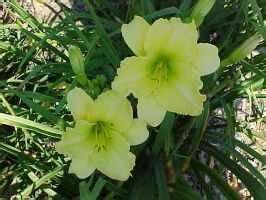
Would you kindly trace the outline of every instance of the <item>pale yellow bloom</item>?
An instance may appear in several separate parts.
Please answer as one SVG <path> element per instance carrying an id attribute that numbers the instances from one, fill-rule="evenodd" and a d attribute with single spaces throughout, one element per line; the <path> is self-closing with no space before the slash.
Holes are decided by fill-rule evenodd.
<path id="1" fill-rule="evenodd" d="M 151 25 L 146 22 L 143 18 L 136 16 L 131 23 L 122 25 L 122 35 L 127 44 L 136 55 L 123 60 L 118 70 L 118 74 L 112 85 L 113 89 L 125 95 L 132 93 L 138 100 L 138 112 L 139 118 L 143 119 L 151 125 L 156 126 L 160 124 L 164 117 L 167 111 L 183 114 L 194 115 L 199 115 L 202 110 L 202 105 L 205 100 L 205 96 L 200 94 L 199 90 L 202 88 L 201 76 L 209 74 L 213 72 L 219 67 L 220 61 L 217 47 L 207 43 L 197 43 L 198 37 L 198 33 L 194 23 L 187 24 L 183 23 L 179 18 L 163 19 L 158 19 Z"/>
<path id="2" fill-rule="evenodd" d="M 136 145 L 145 141 L 148 136 L 148 131 L 146 127 L 146 123 L 137 119 L 133 119 L 133 115 L 131 106 L 128 100 L 119 94 L 111 90 L 103 93 L 95 100 L 94 100 L 83 91 L 77 87 L 69 92 L 67 100 L 69 108 L 74 118 L 76 123 L 74 128 L 67 128 L 66 133 L 63 135 L 62 139 L 56 146 L 57 151 L 72 158 L 72 160 L 69 171 L 76 174 L 79 178 L 85 178 L 91 174 L 97 169 L 107 176 L 111 178 L 123 181 L 128 179 L 130 172 L 133 168 L 135 164 L 135 155 L 130 152 L 130 145 Z"/>

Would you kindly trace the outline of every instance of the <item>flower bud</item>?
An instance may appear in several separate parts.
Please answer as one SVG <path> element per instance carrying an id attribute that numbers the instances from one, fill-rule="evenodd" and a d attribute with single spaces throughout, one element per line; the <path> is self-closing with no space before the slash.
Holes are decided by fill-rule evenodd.
<path id="1" fill-rule="evenodd" d="M 222 66 L 226 66 L 227 65 L 236 63 L 242 60 L 252 52 L 260 43 L 263 39 L 261 35 L 257 33 L 256 33 L 245 41 L 229 55 L 226 59 L 222 61 Z"/>
<path id="2" fill-rule="evenodd" d="M 76 75 L 77 80 L 83 85 L 87 83 L 87 79 L 85 71 L 85 65 L 84 63 L 85 61 L 81 51 L 78 47 L 74 46 L 71 46 L 68 51 L 69 55 L 69 59 L 73 70 Z"/>
<path id="3" fill-rule="evenodd" d="M 191 17 L 193 19 L 194 19 L 196 26 L 199 27 L 202 22 L 213 6 L 215 2 L 215 0 L 198 0 L 198 1 L 195 5 L 192 10 Z"/>

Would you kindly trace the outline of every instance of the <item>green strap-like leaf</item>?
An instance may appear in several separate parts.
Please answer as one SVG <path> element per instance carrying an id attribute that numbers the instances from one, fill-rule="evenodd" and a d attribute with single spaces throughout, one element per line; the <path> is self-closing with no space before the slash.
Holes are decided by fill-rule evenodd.
<path id="1" fill-rule="evenodd" d="M 162 161 L 158 159 L 155 164 L 154 166 L 155 170 L 155 175 L 158 191 L 158 200 L 170 200 L 170 196 L 169 195 L 167 183 L 166 179 L 165 172 Z"/>
<path id="2" fill-rule="evenodd" d="M 62 170 L 63 166 L 60 166 L 56 168 L 55 169 L 39 179 L 33 183 L 21 192 L 20 195 L 22 198 L 23 200 L 25 197 L 29 197 L 29 196 L 33 191 L 37 189 L 43 184 L 52 179 Z"/>
<path id="3" fill-rule="evenodd" d="M 193 189 L 186 181 L 182 176 L 178 176 L 176 179 L 175 187 L 173 192 L 176 199 L 189 200 L 203 200 L 203 199 L 198 192 Z"/>
<path id="4" fill-rule="evenodd" d="M 47 109 L 47 108 L 36 103 L 32 100 L 23 95 L 22 95 L 18 93 L 16 95 L 30 108 L 34 111 L 42 116 L 50 122 L 55 123 L 58 121 L 59 121 L 59 117 L 57 117 L 54 113 L 49 111 L 49 109 Z"/>
<path id="5" fill-rule="evenodd" d="M 264 176 L 249 162 L 247 158 L 246 158 L 240 153 L 232 147 L 230 145 L 224 144 L 223 143 L 223 148 L 225 148 L 225 150 L 229 151 L 230 155 L 234 156 L 245 168 L 249 170 L 249 172 L 253 174 L 258 180 L 260 180 L 262 184 L 266 187 L 266 180 Z"/>
<path id="6" fill-rule="evenodd" d="M 87 0 L 85 0 L 85 3 L 93 19 L 96 26 L 97 33 L 98 33 L 103 42 L 102 41 L 103 48 L 104 46 L 105 51 L 104 51 L 107 57 L 115 68 L 116 68 L 120 61 L 120 59 L 118 56 L 118 54 L 115 49 L 111 41 L 102 24 L 93 7 L 89 1 Z"/>
<path id="7" fill-rule="evenodd" d="M 60 139 L 63 132 L 59 130 L 52 128 L 48 126 L 25 119 L 20 117 L 10 115 L 2 113 L 0 113 L 0 124 L 4 124 L 10 126 L 18 127 L 19 128 L 23 128 L 29 130 L 35 131 L 35 132 L 48 137 L 56 139 Z"/>
<path id="8" fill-rule="evenodd" d="M 193 6 L 190 18 L 193 19 L 194 19 L 195 23 L 197 26 L 198 27 L 202 24 L 205 18 L 208 14 L 212 8 L 215 3 L 215 0 L 198 0 L 196 4 Z"/>
<path id="9" fill-rule="evenodd" d="M 19 149 L 17 149 L 17 148 L 10 145 L 3 143 L 5 142 L 0 142 L 0 151 L 2 151 L 10 155 L 14 156 L 19 160 L 23 160 L 24 162 L 24 160 L 30 163 L 34 164 L 34 166 L 41 169 L 45 169 L 47 168 L 46 165 L 45 165 L 32 157 L 31 156 L 24 153 Z"/>
<path id="10" fill-rule="evenodd" d="M 92 190 L 89 189 L 91 184 L 90 183 L 82 182 L 81 182 L 79 186 L 80 194 L 80 200 L 97 200 L 97 199 L 106 183 L 105 179 L 99 178 L 95 184 Z"/>
<path id="11" fill-rule="evenodd" d="M 207 175 L 216 185 L 223 193 L 224 196 L 229 200 L 240 200 L 240 196 L 223 180 L 219 174 L 212 169 L 211 169 L 205 165 L 200 162 L 193 159 L 191 161 L 191 165 L 194 170 L 196 171 L 200 171 Z"/>
<path id="12" fill-rule="evenodd" d="M 16 14 L 18 14 L 20 18 L 28 24 L 29 24 L 30 27 L 34 29 L 38 30 L 41 25 L 42 27 L 41 23 L 39 23 L 37 19 L 27 12 L 26 11 L 26 10 L 22 8 L 16 0 L 10 0 L 9 3 L 10 8 L 12 8 Z"/>
<path id="13" fill-rule="evenodd" d="M 251 193 L 255 200 L 263 200 L 265 199 L 266 189 L 263 185 L 259 183 L 255 177 L 246 170 L 239 165 L 234 161 L 232 160 L 225 154 L 221 151 L 217 150 L 216 148 L 211 145 L 207 143 L 204 143 L 201 147 L 205 152 L 212 155 L 213 156 L 219 161 L 227 168 L 239 178 Z"/>
<path id="14" fill-rule="evenodd" d="M 214 197 L 215 194 L 212 193 L 214 193 L 211 187 L 212 187 L 212 183 L 213 185 L 212 181 L 211 181 L 207 183 L 205 180 L 204 174 L 199 171 L 194 171 L 195 175 L 196 175 L 198 180 L 201 184 L 203 189 L 206 196 L 206 198 L 207 200 L 211 200 L 215 198 Z"/>
<path id="15" fill-rule="evenodd" d="M 0 150 L 1 150 L 13 156 L 20 158 L 22 158 L 31 162 L 35 162 L 33 158 L 28 155 L 25 154 L 18 149 L 14 147 L 9 145 L 2 142 L 0 142 Z"/>
<path id="16" fill-rule="evenodd" d="M 174 16 L 179 16 L 180 14 L 179 8 L 178 10 L 176 7 L 167 7 L 169 8 L 165 8 L 154 12 L 143 17 L 148 21 L 151 22 L 151 21 L 161 17 L 169 16 L 173 15 Z"/>
<path id="17" fill-rule="evenodd" d="M 236 139 L 235 138 L 234 142 L 236 145 L 246 152 L 252 156 L 256 159 L 260 161 L 263 165 L 266 165 L 266 157 L 260 154 L 253 149 L 247 145 Z"/>
<path id="18" fill-rule="evenodd" d="M 266 180 L 264 176 L 253 166 L 250 162 L 237 151 L 235 150 L 232 151 L 232 152 L 234 156 L 238 159 L 243 166 L 249 170 L 249 172 L 253 174 L 257 179 L 261 181 L 261 182 L 266 188 Z"/>

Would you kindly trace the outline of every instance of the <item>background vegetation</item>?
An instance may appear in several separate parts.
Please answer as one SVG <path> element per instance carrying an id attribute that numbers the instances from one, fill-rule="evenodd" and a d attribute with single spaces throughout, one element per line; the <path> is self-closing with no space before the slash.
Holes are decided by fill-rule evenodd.
<path id="1" fill-rule="evenodd" d="M 78 46 L 84 54 L 88 83 L 85 89 L 94 98 L 103 91 L 109 88 L 121 60 L 132 54 L 121 37 L 120 30 L 121 24 L 129 22 L 136 15 L 144 16 L 150 23 L 158 18 L 177 16 L 184 20 L 188 20 L 195 1 L 189 0 L 127 0 L 110 1 L 106 0 L 88 1 L 74 5 L 72 9 L 61 5 L 64 9 L 64 18 L 51 24 L 42 23 L 23 9 L 15 0 L 7 2 L 6 15 L 0 26 L 0 124 L 0 186 L 0 197 L 5 198 L 15 197 L 24 199 L 29 196 L 37 199 L 71 199 L 75 197 L 82 199 L 124 199 L 128 200 L 155 199 L 164 200 L 175 199 L 251 199 L 264 200 L 266 195 L 265 162 L 265 129 L 253 129 L 253 124 L 265 126 L 265 91 L 266 59 L 265 42 L 261 43 L 250 57 L 237 63 L 224 66 L 216 73 L 203 78 L 204 84 L 203 92 L 208 96 L 202 115 L 198 117 L 185 116 L 168 113 L 160 127 L 150 129 L 150 139 L 145 143 L 132 149 L 137 156 L 136 165 L 131 178 L 126 182 L 113 181 L 96 172 L 86 180 L 79 180 L 75 175 L 67 173 L 70 160 L 55 152 L 54 143 L 60 139 L 60 133 L 68 126 L 73 125 L 73 120 L 66 106 L 66 94 L 72 88 L 80 85 L 72 69 L 66 52 L 70 45 Z M 255 33 L 260 33 L 265 39 L 266 35 L 265 23 L 266 7 L 266 0 L 217 0 L 214 6 L 204 20 L 199 29 L 200 35 L 199 41 L 212 43 L 218 47 L 221 60 L 227 58 L 238 46 Z M 238 107 L 240 99 L 248 103 L 247 114 L 239 120 Z M 132 106 L 136 105 L 136 100 L 131 98 Z M 47 126 L 40 127 L 37 122 Z"/>

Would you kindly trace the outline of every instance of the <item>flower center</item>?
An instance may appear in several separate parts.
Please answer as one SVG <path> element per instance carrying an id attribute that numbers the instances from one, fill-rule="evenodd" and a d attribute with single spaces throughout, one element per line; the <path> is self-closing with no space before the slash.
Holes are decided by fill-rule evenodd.
<path id="1" fill-rule="evenodd" d="M 95 149 L 99 152 L 99 151 L 106 150 L 106 148 L 110 140 L 112 139 L 111 134 L 111 133 L 113 129 L 113 125 L 111 123 L 100 121 L 99 121 L 94 124 L 91 130 L 94 135 L 95 139 L 95 146 L 94 144 Z"/>
<path id="2" fill-rule="evenodd" d="M 170 59 L 166 56 L 164 56 L 160 55 L 162 56 L 157 56 L 153 61 L 150 66 L 150 72 L 151 78 L 154 82 L 155 83 L 155 87 L 158 87 L 164 83 L 168 82 L 169 79 L 171 74 L 171 66 Z"/>

